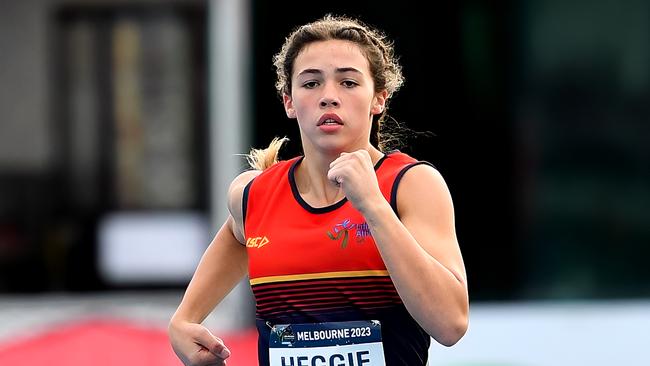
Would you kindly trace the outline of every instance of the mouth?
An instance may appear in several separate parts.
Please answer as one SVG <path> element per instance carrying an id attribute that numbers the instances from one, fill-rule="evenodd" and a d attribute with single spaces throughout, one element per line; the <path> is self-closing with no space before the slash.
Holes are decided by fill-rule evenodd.
<path id="1" fill-rule="evenodd" d="M 341 118 L 337 115 L 336 114 L 328 113 L 329 114 L 324 114 L 319 120 L 317 124 L 317 126 L 328 125 L 343 125 Z"/>

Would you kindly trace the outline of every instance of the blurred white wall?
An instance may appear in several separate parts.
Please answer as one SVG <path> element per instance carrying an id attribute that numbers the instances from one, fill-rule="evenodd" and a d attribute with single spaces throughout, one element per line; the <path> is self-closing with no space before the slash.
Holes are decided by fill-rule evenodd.
<path id="1" fill-rule="evenodd" d="M 471 306 L 469 330 L 461 341 L 450 348 L 434 344 L 430 348 L 430 365 L 445 366 L 604 366 L 620 365 L 633 366 L 650 365 L 650 352 L 647 347 L 650 336 L 650 303 L 646 301 L 619 301 L 571 301 L 480 303 Z"/>

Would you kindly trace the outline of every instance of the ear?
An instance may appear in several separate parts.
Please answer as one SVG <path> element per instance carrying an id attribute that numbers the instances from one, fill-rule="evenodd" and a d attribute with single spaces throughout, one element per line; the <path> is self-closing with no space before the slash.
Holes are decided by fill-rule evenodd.
<path id="1" fill-rule="evenodd" d="M 288 94 L 283 94 L 283 102 L 285 110 L 287 117 L 291 119 L 295 119 L 296 117 L 296 113 L 293 104 L 291 96 L 287 95 Z"/>
<path id="2" fill-rule="evenodd" d="M 371 114 L 374 115 L 380 114 L 384 111 L 386 102 L 388 97 L 388 93 L 387 90 L 384 90 L 378 93 L 377 93 L 373 99 L 373 102 L 371 110 Z"/>

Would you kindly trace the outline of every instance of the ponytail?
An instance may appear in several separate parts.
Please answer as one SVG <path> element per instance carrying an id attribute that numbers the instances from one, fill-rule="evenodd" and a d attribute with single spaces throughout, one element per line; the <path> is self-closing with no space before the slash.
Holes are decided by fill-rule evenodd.
<path id="1" fill-rule="evenodd" d="M 279 151 L 285 142 L 289 140 L 287 137 L 279 138 L 275 137 L 271 142 L 267 148 L 263 149 L 251 149 L 249 153 L 245 156 L 251 168 L 262 171 L 270 167 L 278 162 Z"/>

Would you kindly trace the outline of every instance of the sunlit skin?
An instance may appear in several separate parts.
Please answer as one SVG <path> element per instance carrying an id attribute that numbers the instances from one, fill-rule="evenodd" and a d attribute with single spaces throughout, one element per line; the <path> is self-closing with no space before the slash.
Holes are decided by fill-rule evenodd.
<path id="1" fill-rule="evenodd" d="M 375 90 L 367 61 L 358 46 L 347 41 L 332 40 L 309 44 L 294 61 L 291 95 L 284 95 L 284 104 L 288 117 L 298 119 L 305 158 L 296 171 L 296 182 L 302 198 L 312 206 L 321 207 L 334 203 L 344 197 L 364 216 L 391 278 L 404 304 L 416 321 L 441 344 L 452 345 L 465 333 L 468 325 L 468 298 L 464 265 L 456 238 L 453 205 L 446 183 L 438 171 L 426 165 L 415 166 L 404 175 L 397 193 L 399 219 L 378 187 L 374 166 L 383 154 L 370 144 L 369 135 L 372 115 L 381 112 L 385 105 L 387 93 Z M 324 129 L 319 125 L 323 115 L 340 117 L 340 123 L 332 124 Z"/>
<path id="2" fill-rule="evenodd" d="M 329 40 L 310 44 L 301 51 L 294 62 L 291 95 L 285 95 L 283 100 L 288 118 L 296 118 L 300 128 L 301 140 L 306 158 L 296 171 L 296 179 L 300 190 L 307 202 L 316 206 L 325 206 L 342 198 L 345 194 L 341 188 L 331 183 L 337 178 L 328 174 L 331 162 L 340 157 L 343 152 L 366 151 L 373 165 L 383 154 L 369 143 L 369 139 L 373 115 L 381 113 L 385 105 L 387 91 L 376 92 L 367 59 L 355 43 L 339 40 Z M 322 119 L 329 116 L 337 119 L 338 124 L 319 125 Z"/>
<path id="3" fill-rule="evenodd" d="M 379 189 L 374 165 L 384 154 L 370 144 L 372 115 L 381 113 L 385 106 L 388 92 L 375 90 L 368 62 L 358 46 L 348 41 L 330 40 L 309 44 L 294 61 L 291 93 L 282 99 L 288 117 L 298 121 L 305 158 L 295 171 L 300 196 L 313 207 L 327 206 L 345 197 L 364 217 L 394 285 L 407 310 L 426 332 L 440 343 L 449 346 L 455 344 L 467 330 L 469 306 L 465 270 L 456 236 L 453 205 L 446 183 L 438 171 L 427 165 L 418 165 L 408 170 L 401 180 L 397 194 L 398 217 Z M 170 338 L 174 349 L 185 365 L 226 365 L 230 352 L 224 342 L 200 324 L 213 309 L 247 273 L 248 266 L 243 225 L 242 199 L 244 187 L 262 171 L 254 170 L 242 173 L 232 182 L 228 194 L 228 207 L 231 214 L 206 251 L 169 326 Z"/>

